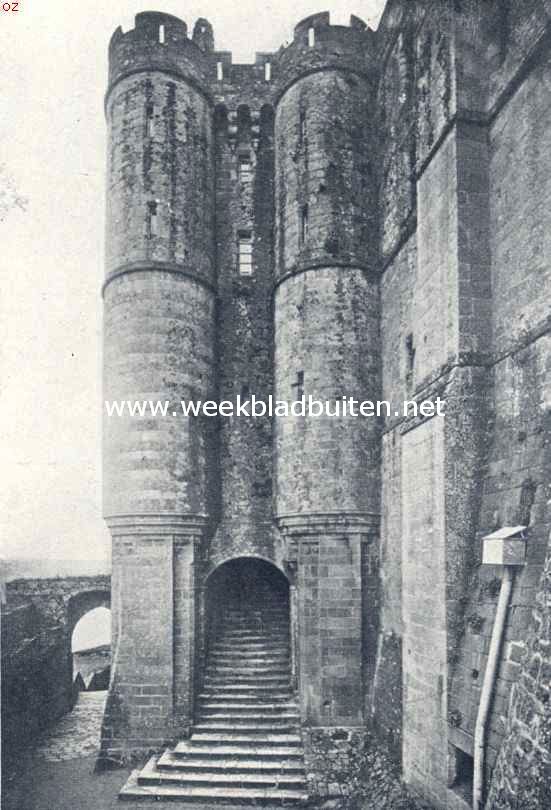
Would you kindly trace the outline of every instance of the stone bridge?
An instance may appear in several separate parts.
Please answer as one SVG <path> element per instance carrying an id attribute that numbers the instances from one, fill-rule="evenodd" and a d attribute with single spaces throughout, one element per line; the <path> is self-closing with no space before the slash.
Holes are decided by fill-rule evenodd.
<path id="1" fill-rule="evenodd" d="M 101 606 L 110 607 L 111 597 L 109 575 L 16 579 L 5 585 L 6 603 L 2 605 L 2 746 L 3 758 L 14 755 L 42 730 L 72 708 L 74 700 L 72 677 L 72 658 L 71 643 L 73 631 L 78 621 L 89 611 Z"/>
<path id="2" fill-rule="evenodd" d="M 110 607 L 111 595 L 111 579 L 109 575 L 98 575 L 94 576 L 61 577 L 38 579 L 18 579 L 8 582 L 6 586 L 6 597 L 8 606 L 17 604 L 30 604 L 34 606 L 43 621 L 52 626 L 62 626 L 70 638 L 77 623 L 87 612 L 98 607 Z"/>

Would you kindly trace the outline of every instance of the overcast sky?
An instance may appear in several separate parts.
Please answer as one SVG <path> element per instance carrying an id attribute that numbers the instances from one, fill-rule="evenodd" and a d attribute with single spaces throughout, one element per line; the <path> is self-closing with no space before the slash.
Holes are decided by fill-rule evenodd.
<path id="1" fill-rule="evenodd" d="M 134 0 L 19 0 L 19 12 L 0 12 L 0 215 L 2 280 L 0 290 L 0 422 L 2 454 L 0 516 L 1 556 L 95 559 L 109 554 L 108 534 L 101 520 L 100 432 L 101 410 L 100 363 L 101 300 L 100 291 L 103 269 L 105 127 L 103 116 L 107 43 L 115 27 L 132 28 L 134 13 L 151 8 L 183 17 L 190 28 L 200 15 L 213 23 L 217 48 L 232 50 L 234 62 L 253 61 L 255 51 L 272 51 L 291 38 L 293 25 L 309 13 L 329 9 L 334 23 L 347 23 L 352 12 L 376 27 L 385 0 L 337 1 L 325 4 L 297 0 L 257 3 L 246 0 L 232 3 L 213 0 L 141 2 Z M 25 211 L 15 204 L 18 195 L 27 199 Z M 5 214 L 6 201 L 13 203 Z"/>

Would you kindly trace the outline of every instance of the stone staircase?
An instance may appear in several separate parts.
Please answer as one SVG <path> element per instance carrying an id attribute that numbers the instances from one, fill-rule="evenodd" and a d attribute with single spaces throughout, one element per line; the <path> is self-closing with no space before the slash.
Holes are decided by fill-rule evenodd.
<path id="1" fill-rule="evenodd" d="M 202 691 L 198 698 L 195 723 L 189 740 L 180 742 L 157 758 L 152 758 L 141 771 L 135 771 L 119 795 L 121 799 L 144 799 L 264 804 L 295 804 L 307 801 L 306 782 L 299 713 L 291 686 L 290 649 L 287 609 L 269 603 L 264 606 L 232 607 L 226 610 L 218 624 L 218 630 L 210 646 Z"/>

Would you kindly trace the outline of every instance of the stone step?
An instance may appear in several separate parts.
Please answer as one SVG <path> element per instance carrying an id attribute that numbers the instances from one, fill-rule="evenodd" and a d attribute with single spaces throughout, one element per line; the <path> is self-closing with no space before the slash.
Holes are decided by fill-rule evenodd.
<path id="1" fill-rule="evenodd" d="M 288 612 L 287 608 L 277 604 L 272 604 L 264 603 L 262 604 L 252 605 L 244 607 L 230 607 L 225 609 L 221 620 L 230 620 L 236 618 L 245 619 L 255 618 L 259 616 L 288 616 Z"/>
<path id="2" fill-rule="evenodd" d="M 157 770 L 145 773 L 141 771 L 138 777 L 138 785 L 176 785 L 190 787 L 204 786 L 211 787 L 233 787 L 256 788 L 291 789 L 306 790 L 306 779 L 304 775 L 298 774 L 265 773 L 257 772 L 234 773 L 213 771 L 207 772 L 198 772 L 188 771 L 182 772 L 175 770 Z"/>
<path id="3" fill-rule="evenodd" d="M 204 687 L 198 698 L 201 702 L 202 700 L 211 701 L 221 701 L 234 700 L 241 701 L 256 700 L 260 701 L 269 700 L 277 701 L 284 700 L 290 700 L 294 697 L 291 688 L 287 686 L 275 687 L 271 685 L 255 684 L 253 683 L 246 687 L 232 683 L 224 686 L 220 685 L 215 688 L 210 688 Z"/>
<path id="4" fill-rule="evenodd" d="M 231 718 L 216 719 L 208 717 L 210 719 L 202 719 L 194 725 L 194 729 L 197 733 L 218 734 L 222 733 L 226 734 L 237 733 L 241 732 L 252 735 L 256 734 L 260 736 L 267 734 L 274 736 L 281 734 L 287 734 L 298 730 L 300 725 L 299 720 L 287 719 L 279 719 L 271 718 L 267 720 L 250 719 L 242 718 Z"/>
<path id="5" fill-rule="evenodd" d="M 288 652 L 281 655 L 275 655 L 272 653 L 267 653 L 263 656 L 255 655 L 231 655 L 228 653 L 212 653 L 209 657 L 209 667 L 217 667 L 221 666 L 228 667 L 235 667 L 240 664 L 243 667 L 288 667 L 291 663 Z"/>
<path id="6" fill-rule="evenodd" d="M 198 702 L 199 706 L 207 706 L 207 704 L 223 708 L 237 706 L 249 706 L 253 708 L 260 706 L 296 706 L 293 696 L 289 690 L 280 694 L 271 691 L 263 693 L 253 692 L 249 694 L 245 692 L 224 692 L 219 690 L 208 693 L 203 692 L 199 695 Z"/>
<path id="7" fill-rule="evenodd" d="M 238 621 L 221 623 L 214 627 L 214 637 L 220 637 L 226 635 L 240 635 L 259 636 L 263 638 L 268 638 L 285 637 L 289 635 L 289 626 L 287 620 L 277 621 L 259 621 L 254 622 L 246 621 Z"/>
<path id="8" fill-rule="evenodd" d="M 204 680 L 203 687 L 215 689 L 222 687 L 240 689 L 244 687 L 249 688 L 253 685 L 269 688 L 273 687 L 289 687 L 289 675 L 248 675 L 250 674 L 232 676 L 227 674 L 221 675 L 206 675 Z"/>
<path id="9" fill-rule="evenodd" d="M 298 717 L 298 713 L 296 705 L 293 701 L 284 701 L 277 703 L 267 701 L 258 703 L 244 702 L 232 702 L 212 701 L 199 701 L 199 711 L 202 716 L 207 716 L 237 715 L 251 717 L 289 716 Z"/>
<path id="10" fill-rule="evenodd" d="M 277 630 L 274 628 L 263 630 L 252 627 L 245 628 L 227 628 L 222 631 L 216 632 L 211 637 L 214 642 L 224 641 L 251 642 L 273 643 L 280 642 L 285 643 L 289 641 L 290 636 L 287 628 L 282 628 Z"/>
<path id="11" fill-rule="evenodd" d="M 279 757 L 263 758 L 259 756 L 252 757 L 250 750 L 248 757 L 220 756 L 214 758 L 204 752 L 202 758 L 197 755 L 191 756 L 187 755 L 182 757 L 168 750 L 157 760 L 157 769 L 162 770 L 171 770 L 201 772 L 247 773 L 254 772 L 263 773 L 304 774 L 304 763 L 302 758 L 287 758 Z"/>
<path id="12" fill-rule="evenodd" d="M 233 680 L 219 679 L 215 679 L 215 684 L 209 687 L 205 682 L 203 685 L 203 692 L 210 692 L 215 691 L 218 695 L 219 689 L 228 693 L 232 691 L 236 692 L 241 691 L 264 693 L 268 693 L 285 691 L 289 692 L 291 689 L 288 678 L 278 676 L 270 679 L 254 680 L 245 685 L 243 685 Z M 281 685 L 277 685 L 275 681 L 281 681 Z"/>
<path id="13" fill-rule="evenodd" d="M 236 773 L 212 769 L 207 771 L 199 770 L 183 770 L 174 768 L 160 769 L 157 765 L 156 759 L 154 756 L 140 772 L 138 778 L 138 784 L 142 785 L 153 784 L 176 784 L 190 786 L 205 785 L 219 787 L 225 786 L 234 787 L 277 787 L 301 789 L 305 788 L 306 778 L 303 772 L 263 772 L 255 770 Z"/>
<path id="14" fill-rule="evenodd" d="M 265 787 L 261 788 L 231 787 L 233 786 L 216 787 L 205 785 L 196 786 L 177 784 L 139 784 L 138 779 L 141 771 L 134 771 L 119 794 L 119 799 L 129 801 L 143 800 L 168 801 L 196 801 L 204 804 L 225 802 L 226 803 L 276 804 L 303 803 L 307 802 L 307 795 L 306 790 L 288 789 Z"/>
<path id="15" fill-rule="evenodd" d="M 287 624 L 282 624 L 266 626 L 252 625 L 243 625 L 219 626 L 214 629 L 213 638 L 233 637 L 240 638 L 249 638 L 261 640 L 286 639 L 290 638 L 289 628 Z"/>
<path id="16" fill-rule="evenodd" d="M 234 644 L 220 643 L 216 643 L 209 649 L 209 654 L 237 656 L 243 655 L 254 656 L 258 656 L 284 654 L 289 654 L 289 646 L 285 644 L 274 645 L 270 643 L 262 642 L 253 643 L 249 642 L 243 642 Z"/>
<path id="17" fill-rule="evenodd" d="M 263 635 L 271 635 L 284 634 L 289 632 L 289 623 L 287 618 L 283 616 L 281 618 L 277 617 L 270 618 L 268 617 L 252 619 L 251 618 L 226 620 L 221 622 L 214 626 L 215 632 L 222 634 L 226 632 L 240 632 L 259 633 Z"/>
<path id="18" fill-rule="evenodd" d="M 206 731 L 200 731 L 195 727 L 189 742 L 195 745 L 217 745 L 221 746 L 232 745 L 260 748 L 298 746 L 303 745 L 299 733 L 274 733 L 264 730 L 251 733 L 242 729 L 218 732 Z"/>
<path id="19" fill-rule="evenodd" d="M 288 648 L 274 649 L 270 648 L 260 649 L 249 649 L 234 648 L 225 650 L 219 649 L 214 649 L 208 652 L 209 660 L 214 659 L 224 659 L 233 662 L 243 660 L 260 660 L 265 661 L 267 660 L 286 661 L 290 660 L 290 651 Z"/>
<path id="20" fill-rule="evenodd" d="M 264 648 L 248 648 L 235 646 L 225 649 L 212 649 L 208 652 L 209 657 L 226 658 L 233 660 L 238 660 L 242 658 L 247 659 L 258 659 L 262 660 L 269 659 L 285 659 L 290 657 L 290 649 L 287 647 L 276 648 L 268 646 Z"/>
<path id="21" fill-rule="evenodd" d="M 205 713 L 201 710 L 199 714 L 201 722 L 220 720 L 226 722 L 256 721 L 261 723 L 274 721 L 279 725 L 280 722 L 289 721 L 298 722 L 300 718 L 297 710 L 295 706 L 289 707 L 274 707 L 273 711 L 265 708 L 256 706 L 240 708 L 233 706 L 229 706 L 221 710 L 214 709 Z"/>
<path id="22" fill-rule="evenodd" d="M 213 642 L 221 642 L 226 640 L 247 642 L 251 641 L 276 643 L 277 642 L 287 642 L 290 637 L 288 628 L 284 626 L 278 627 L 266 627 L 259 625 L 255 626 L 247 625 L 238 625 L 240 626 L 223 627 L 219 627 L 210 637 Z"/>
<path id="23" fill-rule="evenodd" d="M 209 762 L 222 761 L 248 760 L 257 759 L 262 761 L 275 760 L 276 764 L 281 761 L 292 761 L 301 766 L 304 760 L 302 749 L 298 742 L 286 745 L 260 744 L 256 739 L 254 745 L 247 743 L 235 744 L 221 743 L 217 744 L 207 743 L 196 744 L 191 740 L 179 742 L 172 751 L 168 752 L 172 760 L 204 760 Z"/>
<path id="24" fill-rule="evenodd" d="M 271 677 L 276 676 L 285 677 L 290 677 L 290 665 L 285 666 L 281 665 L 271 667 L 267 666 L 254 665 L 248 666 L 234 666 L 219 664 L 212 664 L 208 663 L 206 671 L 206 677 L 221 675 L 229 675 L 233 680 L 237 677 L 243 675 L 251 677 L 265 675 Z"/>

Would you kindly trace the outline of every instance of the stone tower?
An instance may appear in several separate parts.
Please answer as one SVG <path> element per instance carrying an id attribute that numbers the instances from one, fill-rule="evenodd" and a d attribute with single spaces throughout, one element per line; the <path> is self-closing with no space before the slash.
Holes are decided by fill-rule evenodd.
<path id="1" fill-rule="evenodd" d="M 373 135 L 373 94 L 370 79 L 369 35 L 363 23 L 353 17 L 351 28 L 330 27 L 328 13 L 307 18 L 296 27 L 294 40 L 279 59 L 280 80 L 275 115 L 276 163 L 276 272 L 274 302 L 275 328 L 275 392 L 278 399 L 292 400 L 298 391 L 317 400 L 337 400 L 346 395 L 364 399 L 379 399 L 379 301 L 375 273 L 377 249 Z M 298 623 L 304 634 L 300 647 L 300 676 L 306 721 L 318 725 L 363 723 L 362 607 L 362 565 L 377 534 L 379 508 L 377 420 L 344 417 L 296 418 L 278 417 L 275 422 L 275 516 L 290 556 L 297 561 Z"/>
<path id="2" fill-rule="evenodd" d="M 277 55 L 259 54 L 255 65 L 232 66 L 230 53 L 214 51 L 212 27 L 200 19 L 189 39 L 185 23 L 166 14 L 137 14 L 134 30 L 114 33 L 109 50 L 108 124 L 107 273 L 105 284 L 105 400 L 173 400 L 168 413 L 106 419 L 104 514 L 113 538 L 114 664 L 101 756 L 122 761 L 188 735 L 194 724 L 194 701 L 202 683 L 214 606 L 209 588 L 224 599 L 219 569 L 237 560 L 270 563 L 276 576 L 286 575 L 293 676 L 303 726 L 362 728 L 370 667 L 365 662 L 365 646 L 375 643 L 375 625 L 368 597 L 379 522 L 379 432 L 377 420 L 351 418 L 254 418 L 212 419 L 180 415 L 180 400 L 232 399 L 237 394 L 293 400 L 304 394 L 319 399 L 377 399 L 380 386 L 374 138 L 373 34 L 355 17 L 349 27 L 331 26 L 328 13 L 311 16 L 296 26 L 293 42 Z"/>
<path id="3" fill-rule="evenodd" d="M 110 43 L 110 67 L 106 109 L 109 130 L 107 214 L 107 275 L 105 284 L 104 387 L 106 397 L 148 399 L 216 397 L 215 314 L 215 232 L 213 106 L 208 91 L 208 60 L 187 34 L 186 24 L 162 14 L 138 14 L 135 29 L 125 34 L 117 29 Z M 104 463 L 104 513 L 113 538 L 114 686 L 122 710 L 113 733 L 131 747 L 154 747 L 190 722 L 190 691 L 193 683 L 194 563 L 211 512 L 212 464 L 209 458 L 212 432 L 206 421 L 170 416 L 121 418 L 106 420 Z"/>
<path id="4" fill-rule="evenodd" d="M 113 539 L 113 670 L 102 736 L 102 762 L 120 763 L 171 747 L 130 782 L 126 795 L 192 796 L 206 783 L 234 798 L 295 800 L 346 790 L 348 755 L 356 762 L 368 727 L 399 761 L 404 781 L 437 807 L 466 810 L 475 772 L 500 809 L 523 805 L 535 768 L 547 788 L 548 752 L 536 729 L 548 727 L 550 639 L 544 639 L 550 562 L 549 324 L 551 208 L 549 70 L 550 0 L 517 4 L 502 0 L 388 0 L 376 34 L 353 16 L 349 26 L 333 26 L 325 12 L 299 22 L 291 43 L 244 66 L 215 47 L 213 27 L 201 18 L 188 36 L 186 23 L 165 14 L 139 13 L 133 30 L 115 32 L 110 45 L 108 90 L 107 273 L 105 284 L 105 400 L 145 403 L 143 415 L 105 417 L 105 514 Z M 183 416 L 180 400 L 246 401 L 256 399 L 384 400 L 383 417 Z M 494 530 L 525 526 L 526 564 L 515 573 L 498 662 L 487 667 L 502 570 L 481 563 L 481 540 Z M 485 707 L 483 756 L 475 738 L 483 681 L 494 670 L 493 703 Z M 433 401 L 445 401 L 445 413 L 404 411 L 404 401 Z M 251 770 L 228 767 L 236 746 Z M 256 748 L 272 759 L 269 776 Z"/>

